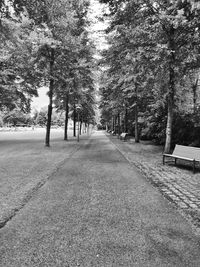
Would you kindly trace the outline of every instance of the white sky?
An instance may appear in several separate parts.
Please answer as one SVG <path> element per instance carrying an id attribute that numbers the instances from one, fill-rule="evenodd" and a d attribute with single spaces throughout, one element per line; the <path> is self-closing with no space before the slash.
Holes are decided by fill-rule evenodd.
<path id="1" fill-rule="evenodd" d="M 48 89 L 48 87 L 42 87 L 38 89 L 38 94 L 39 96 L 37 97 L 33 97 L 31 107 L 32 105 L 32 109 L 35 109 L 39 111 L 42 107 L 47 106 L 49 103 L 49 99 L 47 95 Z"/>
<path id="2" fill-rule="evenodd" d="M 99 3 L 98 0 L 90 0 L 91 4 L 90 11 L 88 15 L 89 18 L 91 22 L 91 25 L 89 29 L 90 35 L 94 42 L 97 48 L 97 49 L 101 50 L 106 48 L 106 42 L 103 31 L 105 30 L 108 25 L 105 21 L 100 21 L 99 18 L 103 13 L 103 11 L 105 7 L 105 5 Z"/>

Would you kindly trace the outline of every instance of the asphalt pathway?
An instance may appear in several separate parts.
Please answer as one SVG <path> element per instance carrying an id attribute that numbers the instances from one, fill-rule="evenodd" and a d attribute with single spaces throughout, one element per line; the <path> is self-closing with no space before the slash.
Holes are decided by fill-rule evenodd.
<path id="1" fill-rule="evenodd" d="M 69 158 L 65 163 L 32 198 L 21 211 L 0 230 L 0 266 L 5 267 L 42 266 L 40 267 L 52 266 L 73 267 L 77 266 L 106 267 L 114 267 L 123 266 L 127 267 L 144 266 L 172 266 L 191 267 L 200 266 L 200 239 L 192 230 L 187 221 L 169 204 L 167 200 L 140 175 L 127 161 L 109 140 L 103 132 L 95 132 L 87 142 L 80 144 L 80 149 Z"/>

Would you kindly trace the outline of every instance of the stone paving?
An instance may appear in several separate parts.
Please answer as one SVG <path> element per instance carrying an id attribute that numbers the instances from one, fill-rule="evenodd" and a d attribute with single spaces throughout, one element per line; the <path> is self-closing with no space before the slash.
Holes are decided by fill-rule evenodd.
<path id="1" fill-rule="evenodd" d="M 139 169 L 152 184 L 157 187 L 160 191 L 170 202 L 174 204 L 177 208 L 186 218 L 190 220 L 194 226 L 200 230 L 200 167 L 197 173 L 193 174 L 191 167 L 184 168 L 185 163 L 175 167 L 172 163 L 164 165 L 162 163 L 162 147 L 153 145 L 148 142 L 141 141 L 139 144 L 137 144 L 131 141 L 124 142 L 120 140 L 115 136 L 108 135 L 112 142 L 116 145 L 119 150 L 127 159 L 131 163 L 138 167 Z"/>

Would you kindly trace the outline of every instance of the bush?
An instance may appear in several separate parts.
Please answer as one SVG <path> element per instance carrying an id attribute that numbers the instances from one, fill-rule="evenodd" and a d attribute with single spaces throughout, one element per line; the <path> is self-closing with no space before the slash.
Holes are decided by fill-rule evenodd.
<path id="1" fill-rule="evenodd" d="M 187 114 L 179 113 L 177 110 L 174 115 L 173 127 L 172 132 L 172 146 L 175 146 L 175 144 L 190 145 L 196 146 L 200 146 L 200 124 L 199 126 L 195 124 L 195 121 L 200 121 L 195 118 L 193 114 Z M 165 109 L 160 108 L 152 115 L 147 117 L 143 128 L 141 132 L 141 139 L 146 140 L 153 140 L 157 144 L 164 145 L 166 136 L 166 128 L 167 118 Z"/>
<path id="2" fill-rule="evenodd" d="M 174 117 L 173 136 L 172 143 L 173 145 L 178 144 L 187 145 L 191 145 L 200 146 L 200 128 L 195 126 L 195 122 L 194 115 L 192 114 L 178 114 L 176 113 Z"/>
<path id="3" fill-rule="evenodd" d="M 8 123 L 14 126 L 19 125 L 28 125 L 32 124 L 32 120 L 29 114 L 25 114 L 25 113 L 18 109 L 15 109 L 11 111 L 5 115 L 4 114 L 3 121 L 4 123 Z"/>
<path id="4" fill-rule="evenodd" d="M 166 126 L 167 118 L 166 114 L 167 112 L 165 107 L 160 105 L 156 109 L 152 109 L 148 114 L 147 112 L 145 122 L 143 125 L 143 128 L 141 132 L 141 139 L 146 140 L 153 140 L 156 144 L 163 145 L 165 142 L 165 130 Z"/>

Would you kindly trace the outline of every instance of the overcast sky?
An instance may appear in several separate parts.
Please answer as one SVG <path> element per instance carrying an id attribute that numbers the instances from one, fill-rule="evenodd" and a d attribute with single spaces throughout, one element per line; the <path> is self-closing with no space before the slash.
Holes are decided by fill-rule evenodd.
<path id="1" fill-rule="evenodd" d="M 47 95 L 48 89 L 48 87 L 41 87 L 43 88 L 39 88 L 38 91 L 39 97 L 33 97 L 32 106 L 31 104 L 32 108 L 33 109 L 40 110 L 41 108 L 42 107 L 47 106 L 49 103 L 49 99 Z"/>
<path id="2" fill-rule="evenodd" d="M 98 49 L 100 50 L 105 48 L 106 47 L 106 43 L 103 30 L 104 32 L 105 28 L 106 30 L 107 24 L 106 22 L 99 19 L 102 16 L 105 5 L 99 3 L 98 0 L 89 0 L 91 1 L 91 5 L 89 14 L 88 16 L 91 22 L 90 33 L 91 33 L 91 37 L 94 41 L 97 48 Z"/>

